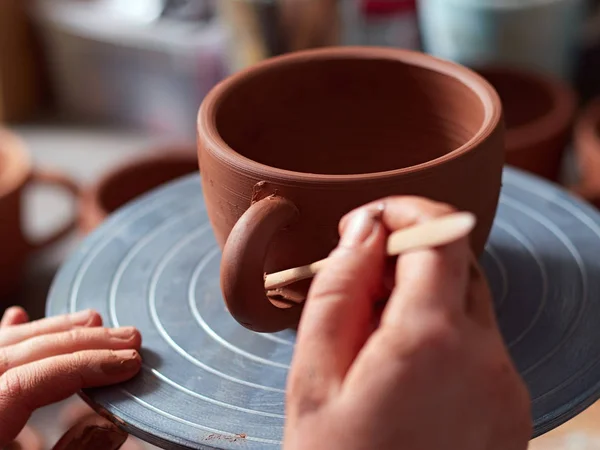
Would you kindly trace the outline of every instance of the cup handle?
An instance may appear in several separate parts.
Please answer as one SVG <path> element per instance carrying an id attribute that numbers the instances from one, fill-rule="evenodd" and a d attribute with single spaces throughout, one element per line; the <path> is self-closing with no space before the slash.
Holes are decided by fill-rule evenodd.
<path id="1" fill-rule="evenodd" d="M 28 184 L 41 184 L 54 185 L 62 188 L 77 198 L 80 193 L 80 188 L 76 182 L 66 175 L 55 171 L 44 169 L 35 169 L 28 181 Z M 75 229 L 77 221 L 75 213 L 71 220 L 49 236 L 44 238 L 40 241 L 36 242 L 28 241 L 28 246 L 34 251 L 39 250 L 55 243 L 63 238 Z"/>
<path id="2" fill-rule="evenodd" d="M 295 305 L 285 309 L 279 308 L 272 304 L 266 295 L 264 284 L 265 280 L 264 262 L 272 239 L 277 232 L 291 224 L 299 216 L 299 211 L 291 201 L 280 196 L 273 195 L 255 202 L 244 213 L 232 229 L 224 246 L 221 263 L 221 287 L 224 299 L 229 311 L 236 320 L 246 328 L 259 332 L 276 332 L 295 326 L 300 318 L 302 305 Z"/>

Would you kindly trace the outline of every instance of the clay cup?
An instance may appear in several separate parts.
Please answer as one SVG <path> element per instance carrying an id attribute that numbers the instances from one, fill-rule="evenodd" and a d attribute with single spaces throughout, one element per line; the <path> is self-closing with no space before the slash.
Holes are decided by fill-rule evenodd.
<path id="1" fill-rule="evenodd" d="M 302 51 L 266 60 L 219 83 L 204 100 L 198 116 L 198 156 L 207 211 L 218 243 L 223 250 L 221 265 L 221 288 L 228 310 L 239 323 L 258 332 L 273 332 L 297 326 L 310 280 L 273 292 L 265 293 L 264 274 L 308 264 L 326 257 L 338 243 L 338 222 L 343 215 L 359 205 L 391 195 L 414 195 L 426 197 L 475 213 L 479 221 L 472 235 L 473 252 L 481 254 L 491 228 L 498 202 L 504 158 L 501 102 L 493 87 L 480 76 L 464 67 L 417 52 L 390 48 L 342 47 Z"/>
<path id="2" fill-rule="evenodd" d="M 506 127 L 506 163 L 554 182 L 559 181 L 564 153 L 571 137 L 572 128 L 577 107 L 577 97 L 573 90 L 565 83 L 555 78 L 519 69 L 488 66 L 477 70 L 496 88 L 502 102 Z"/>
<path id="3" fill-rule="evenodd" d="M 79 230 L 84 234 L 90 233 L 98 226 L 111 214 L 126 204 L 153 189 L 178 178 L 198 171 L 198 163 L 193 146 L 178 145 L 154 149 L 147 154 L 129 159 L 106 173 L 94 184 L 82 191 L 79 203 Z"/>
<path id="4" fill-rule="evenodd" d="M 24 213 L 24 194 L 25 188 L 32 184 L 54 185 L 64 189 L 75 198 L 79 195 L 79 189 L 76 183 L 64 174 L 44 169 L 34 168 L 29 154 L 20 138 L 6 129 L 0 129 L 0 285 L 0 298 L 4 298 L 15 293 L 19 288 L 25 264 L 29 255 L 36 251 L 43 249 L 60 240 L 74 229 L 76 222 L 75 217 L 50 235 L 39 241 L 35 241 L 26 235 L 22 223 L 22 217 Z"/>

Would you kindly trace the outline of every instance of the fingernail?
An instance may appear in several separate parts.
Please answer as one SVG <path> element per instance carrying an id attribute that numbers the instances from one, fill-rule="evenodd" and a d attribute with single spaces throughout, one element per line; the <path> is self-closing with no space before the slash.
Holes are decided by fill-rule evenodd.
<path id="1" fill-rule="evenodd" d="M 137 331 L 135 327 L 123 327 L 119 328 L 114 328 L 109 330 L 110 335 L 115 338 L 121 340 L 129 340 L 133 338 Z"/>
<path id="2" fill-rule="evenodd" d="M 116 351 L 112 352 L 114 357 L 112 360 L 101 365 L 101 368 L 104 373 L 110 375 L 124 374 L 133 372 L 138 370 L 141 365 L 141 359 L 138 353 L 134 351 L 125 350 L 123 351 Z"/>
<path id="3" fill-rule="evenodd" d="M 86 325 L 91 319 L 91 310 L 83 310 L 85 311 L 81 311 L 71 314 L 71 320 L 73 324 L 78 325 Z"/>
<path id="4" fill-rule="evenodd" d="M 342 246 L 351 248 L 356 247 L 364 243 L 375 230 L 376 224 L 378 223 L 377 218 L 372 212 L 365 210 L 361 210 L 352 216 L 341 238 L 340 242 Z"/>

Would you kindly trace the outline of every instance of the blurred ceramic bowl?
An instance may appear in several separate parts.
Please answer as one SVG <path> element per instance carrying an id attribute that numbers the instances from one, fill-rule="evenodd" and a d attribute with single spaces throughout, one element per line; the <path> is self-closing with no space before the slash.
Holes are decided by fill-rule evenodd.
<path id="1" fill-rule="evenodd" d="M 559 181 L 565 149 L 570 139 L 577 106 L 577 96 L 569 85 L 554 77 L 523 70 L 489 66 L 480 68 L 478 72 L 486 78 L 496 89 L 502 101 L 506 130 L 505 138 L 506 152 L 506 163 L 555 182 Z"/>
<path id="2" fill-rule="evenodd" d="M 185 175 L 199 171 L 194 147 L 180 146 L 167 146 L 167 147 L 154 150 L 147 155 L 133 158 L 108 171 L 95 183 L 83 191 L 80 198 L 79 228 L 84 233 L 89 233 L 99 225 L 111 214 L 126 204 L 149 191 Z"/>

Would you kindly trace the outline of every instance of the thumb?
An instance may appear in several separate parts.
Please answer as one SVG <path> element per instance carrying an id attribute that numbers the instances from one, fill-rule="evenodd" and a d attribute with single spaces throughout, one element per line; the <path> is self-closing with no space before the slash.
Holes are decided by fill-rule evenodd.
<path id="1" fill-rule="evenodd" d="M 380 212 L 366 209 L 356 214 L 346 228 L 337 249 L 331 254 L 327 264 L 317 275 L 313 281 L 304 310 L 298 333 L 295 356 L 296 367 L 301 366 L 303 361 L 310 362 L 312 370 L 317 370 L 323 378 L 337 378 L 340 382 L 370 333 L 373 314 L 373 307 L 381 290 L 385 260 L 385 244 L 386 232 L 380 220 Z"/>
<path id="2" fill-rule="evenodd" d="M 88 415 L 82 419 L 66 432 L 59 441 L 52 450 L 119 450 L 128 438 L 127 433 L 118 428 L 115 424 L 97 415 Z"/>

